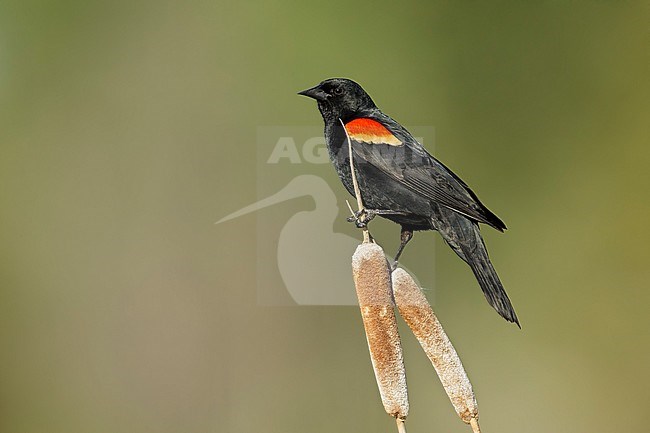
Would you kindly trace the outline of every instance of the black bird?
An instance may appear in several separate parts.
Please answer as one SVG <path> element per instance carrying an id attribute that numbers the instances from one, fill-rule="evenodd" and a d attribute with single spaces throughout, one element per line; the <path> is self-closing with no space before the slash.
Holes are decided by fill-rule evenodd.
<path id="1" fill-rule="evenodd" d="M 346 189 L 354 196 L 354 191 L 349 162 L 348 136 L 351 141 L 356 174 L 364 206 L 368 209 L 369 218 L 379 215 L 401 225 L 401 243 L 395 258 L 396 262 L 416 230 L 437 230 L 447 243 L 472 269 L 488 302 L 503 318 L 520 326 L 517 316 L 494 268 L 491 263 L 479 229 L 479 223 L 484 223 L 500 231 L 506 230 L 505 224 L 481 203 L 477 196 L 457 175 L 431 155 L 404 127 L 380 110 L 360 85 L 350 79 L 332 78 L 299 93 L 316 100 L 325 125 L 325 136 L 330 158 Z"/>

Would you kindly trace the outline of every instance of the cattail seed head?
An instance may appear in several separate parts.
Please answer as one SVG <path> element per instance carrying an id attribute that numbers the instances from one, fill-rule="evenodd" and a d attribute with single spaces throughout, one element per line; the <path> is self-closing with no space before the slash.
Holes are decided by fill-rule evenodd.
<path id="1" fill-rule="evenodd" d="M 458 355 L 420 288 L 405 270 L 399 268 L 392 272 L 392 284 L 394 297 L 400 314 L 412 331 L 432 363 L 450 400 L 456 412 L 465 423 L 472 424 L 473 429 L 478 428 L 478 407 L 471 384 Z"/>
<path id="2" fill-rule="evenodd" d="M 353 275 L 372 362 L 383 405 L 387 413 L 397 418 L 404 419 L 408 415 L 409 407 L 405 372 L 401 344 L 396 321 L 389 268 L 383 250 L 379 245 L 372 243 L 362 243 L 356 250 L 352 259 Z"/>

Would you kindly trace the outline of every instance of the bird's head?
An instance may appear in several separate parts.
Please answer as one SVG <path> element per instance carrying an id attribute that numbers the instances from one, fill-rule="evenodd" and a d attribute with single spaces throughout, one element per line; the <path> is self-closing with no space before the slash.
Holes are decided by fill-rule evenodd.
<path id="1" fill-rule="evenodd" d="M 340 118 L 345 121 L 349 118 L 354 117 L 363 112 L 376 108 L 376 106 L 370 97 L 359 84 L 351 80 L 343 78 L 330 78 L 311 88 L 300 92 L 298 94 L 312 98 L 316 100 L 320 111 L 325 121 L 336 121 Z"/>

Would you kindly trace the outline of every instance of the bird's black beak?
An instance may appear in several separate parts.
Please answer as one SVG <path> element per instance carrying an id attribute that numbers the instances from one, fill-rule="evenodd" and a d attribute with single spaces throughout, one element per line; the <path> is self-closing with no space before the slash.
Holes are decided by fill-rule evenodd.
<path id="1" fill-rule="evenodd" d="M 318 101 L 326 101 L 329 95 L 317 86 L 308 89 L 297 93 L 300 95 L 306 96 L 314 99 Z"/>

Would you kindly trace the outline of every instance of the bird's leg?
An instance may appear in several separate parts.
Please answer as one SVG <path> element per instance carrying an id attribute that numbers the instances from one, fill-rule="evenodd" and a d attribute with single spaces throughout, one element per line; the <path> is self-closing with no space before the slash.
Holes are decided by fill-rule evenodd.
<path id="1" fill-rule="evenodd" d="M 400 239 L 401 237 L 401 242 L 397 252 L 395 256 L 394 261 L 392 268 L 395 269 L 397 268 L 399 258 L 401 255 L 407 243 L 412 239 L 413 235 L 413 231 L 402 227 L 401 234 Z"/>

